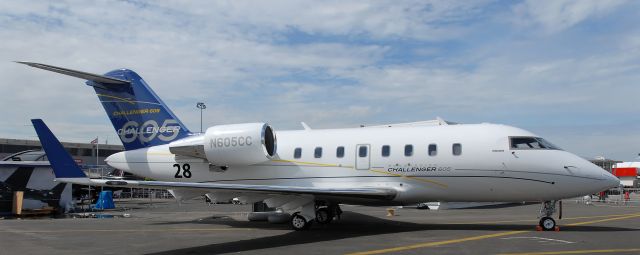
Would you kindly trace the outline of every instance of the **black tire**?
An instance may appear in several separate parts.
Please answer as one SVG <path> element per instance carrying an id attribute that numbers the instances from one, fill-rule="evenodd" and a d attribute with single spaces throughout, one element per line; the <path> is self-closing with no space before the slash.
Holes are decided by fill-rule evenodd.
<path id="1" fill-rule="evenodd" d="M 545 231 L 551 231 L 555 230 L 556 224 L 555 220 L 553 218 L 549 217 L 542 217 L 539 222 L 539 226 Z"/>
<path id="2" fill-rule="evenodd" d="M 291 218 L 290 223 L 290 225 L 294 230 L 299 231 L 306 230 L 310 228 L 311 222 L 306 220 L 305 218 L 298 213 L 294 213 Z"/>
<path id="3" fill-rule="evenodd" d="M 327 208 L 321 208 L 317 210 L 316 211 L 316 217 L 315 221 L 320 224 L 328 224 L 332 221 L 333 217 L 333 216 Z"/>

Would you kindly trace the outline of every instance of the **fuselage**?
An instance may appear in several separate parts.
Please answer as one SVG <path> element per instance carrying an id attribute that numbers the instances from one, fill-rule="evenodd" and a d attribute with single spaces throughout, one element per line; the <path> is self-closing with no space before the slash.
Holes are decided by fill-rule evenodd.
<path id="1" fill-rule="evenodd" d="M 161 181 L 206 182 L 338 188 L 343 187 L 384 187 L 396 189 L 399 193 L 391 203 L 404 204 L 431 201 L 548 201 L 595 193 L 619 185 L 619 180 L 604 170 L 573 154 L 551 146 L 517 147 L 514 142 L 540 138 L 528 131 L 504 125 L 488 124 L 465 124 L 461 125 L 427 125 L 308 130 L 278 131 L 276 156 L 270 160 L 255 165 L 219 167 L 215 166 L 205 159 L 175 155 L 170 152 L 168 144 L 121 152 L 110 156 L 106 161 L 110 166 L 142 176 Z M 203 135 L 184 138 L 203 143 Z"/>

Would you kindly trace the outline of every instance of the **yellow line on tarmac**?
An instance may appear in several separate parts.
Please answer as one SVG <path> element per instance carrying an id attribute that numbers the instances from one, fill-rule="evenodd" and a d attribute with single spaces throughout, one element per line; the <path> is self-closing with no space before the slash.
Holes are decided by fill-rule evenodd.
<path id="1" fill-rule="evenodd" d="M 540 220 L 536 219 L 532 219 L 534 220 L 514 220 L 494 221 L 490 221 L 468 222 L 457 222 L 445 223 L 448 224 L 456 225 L 475 224 L 485 224 L 506 223 L 527 222 L 537 222 Z M 629 216 L 633 217 L 639 215 L 635 213 L 633 214 L 619 214 L 607 215 L 589 216 L 567 217 L 566 217 L 561 220 L 571 220 L 586 219 L 603 218 L 621 216 Z M 571 226 L 571 223 L 566 225 Z"/>
<path id="2" fill-rule="evenodd" d="M 583 254 L 604 253 L 621 253 L 636 252 L 640 251 L 640 249 L 636 248 L 634 249 L 614 249 L 592 250 L 584 250 L 562 251 L 555 251 L 543 252 L 521 253 L 511 253 L 499 254 L 502 255 L 547 255 L 568 254 Z"/>
<path id="3" fill-rule="evenodd" d="M 0 233 L 62 233 L 85 232 L 180 232 L 203 231 L 238 231 L 255 230 L 251 228 L 186 228 L 168 229 L 164 229 L 74 229 L 68 229 L 46 230 L 6 230 L 0 231 Z"/>
<path id="4" fill-rule="evenodd" d="M 630 215 L 612 218 L 598 220 L 583 222 L 574 223 L 570 224 L 567 224 L 567 226 L 575 226 L 586 225 L 595 223 L 612 221 L 617 220 L 632 218 L 640 217 L 640 214 L 632 214 Z"/>
<path id="5" fill-rule="evenodd" d="M 361 255 L 380 254 L 385 253 L 402 251 L 420 248 L 430 247 L 449 244 L 478 240 L 491 238 L 503 236 L 512 235 L 528 232 L 530 231 L 512 231 L 508 232 L 505 232 L 493 234 L 477 236 L 470 237 L 464 238 L 433 242 L 397 247 L 385 249 L 367 251 L 361 252 L 350 253 L 347 255 Z"/>
<path id="6" fill-rule="evenodd" d="M 589 216 L 582 216 L 574 217 L 564 218 L 561 220 L 566 220 L 583 219 L 587 219 L 600 218 L 615 217 L 622 216 L 626 216 L 639 215 L 636 213 L 632 213 L 630 214 L 615 214 L 607 215 Z"/>
<path id="7" fill-rule="evenodd" d="M 512 231 L 493 234 L 484 235 L 468 237 L 464 238 L 441 241 L 422 243 L 411 245 L 389 248 L 385 249 L 373 250 L 361 252 L 350 253 L 347 255 L 364 255 L 379 254 L 402 251 L 416 249 L 420 248 L 431 247 L 449 244 L 486 239 L 497 237 L 520 234 L 532 231 L 528 231 L 524 230 L 522 231 Z M 577 226 L 619 220 L 640 217 L 640 214 L 628 214 L 619 217 L 604 219 L 569 224 L 566 226 Z M 593 218 L 599 217 L 601 216 L 593 216 Z M 613 216 L 611 215 L 607 215 L 608 217 Z M 579 218 L 585 218 L 584 216 Z M 523 254 L 529 254 L 528 252 Z"/>

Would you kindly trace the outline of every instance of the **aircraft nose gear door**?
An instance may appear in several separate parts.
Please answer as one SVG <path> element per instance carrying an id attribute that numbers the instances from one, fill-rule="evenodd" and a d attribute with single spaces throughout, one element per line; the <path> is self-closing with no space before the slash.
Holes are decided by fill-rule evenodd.
<path id="1" fill-rule="evenodd" d="M 356 146 L 356 169 L 359 170 L 368 170 L 370 167 L 370 145 L 366 144 L 360 144 Z"/>

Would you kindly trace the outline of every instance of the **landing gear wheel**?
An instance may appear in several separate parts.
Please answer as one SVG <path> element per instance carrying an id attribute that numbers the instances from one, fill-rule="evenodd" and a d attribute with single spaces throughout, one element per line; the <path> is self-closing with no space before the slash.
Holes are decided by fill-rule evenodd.
<path id="1" fill-rule="evenodd" d="M 315 221 L 320 224 L 327 224 L 331 222 L 333 217 L 327 208 L 321 208 L 317 210 L 316 211 L 316 217 Z"/>
<path id="2" fill-rule="evenodd" d="M 554 219 L 550 217 L 544 217 L 540 219 L 539 226 L 545 231 L 551 231 L 555 230 L 556 224 L 556 223 Z"/>
<path id="3" fill-rule="evenodd" d="M 293 229 L 297 231 L 306 230 L 310 227 L 311 223 L 311 221 L 308 221 L 302 216 L 298 213 L 294 213 L 291 218 L 291 220 L 290 224 Z"/>

